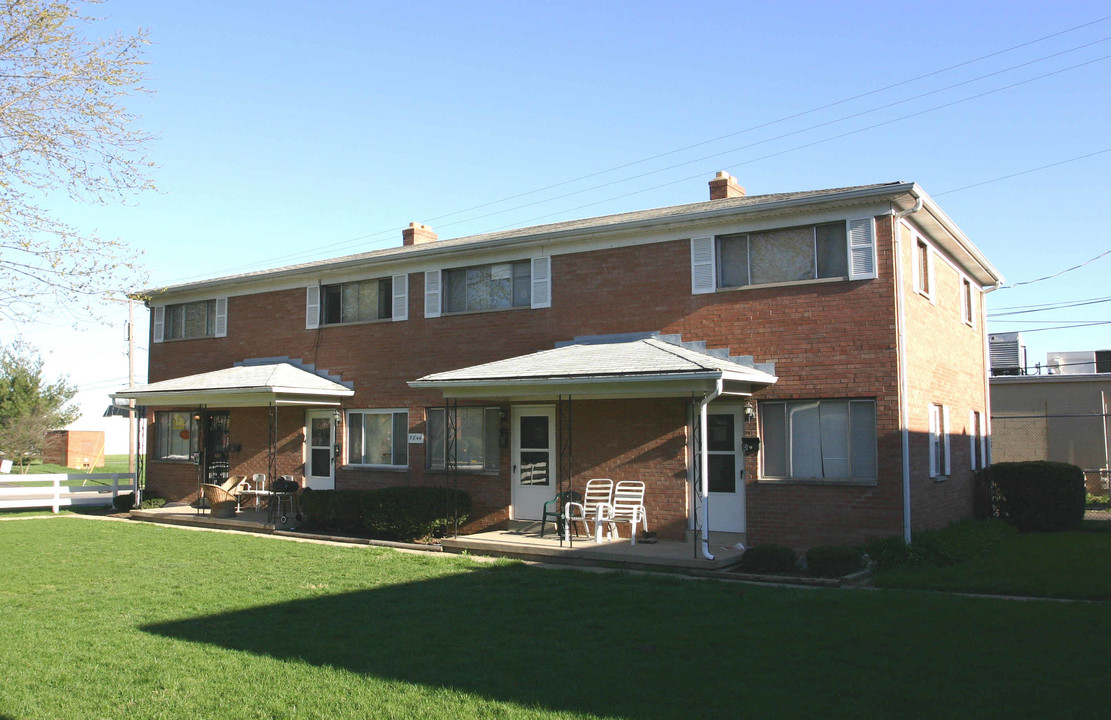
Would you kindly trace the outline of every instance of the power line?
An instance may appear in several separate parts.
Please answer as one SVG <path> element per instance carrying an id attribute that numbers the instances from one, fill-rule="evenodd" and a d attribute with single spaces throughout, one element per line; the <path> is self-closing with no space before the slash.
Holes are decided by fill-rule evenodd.
<path id="1" fill-rule="evenodd" d="M 1089 327 L 1093 326 L 1111 324 L 1111 321 L 1092 321 L 1094 322 L 1089 322 L 1056 326 L 1052 327 L 1027 329 L 1022 331 L 1023 334 L 1036 332 L 1083 327 Z"/>
<path id="2" fill-rule="evenodd" d="M 1068 306 L 1075 303 L 1080 304 L 1095 301 L 1111 300 L 1110 296 L 1095 298 L 1089 298 L 1078 300 L 1059 301 L 1048 303 L 1044 303 L 1024 305 L 1009 306 L 995 309 L 996 313 L 997 311 L 1022 310 L 1032 308 L 1048 308 L 1056 306 Z"/>
<path id="3" fill-rule="evenodd" d="M 997 289 L 1007 289 L 1031 284 L 1058 277 L 1062 275 L 1084 267 L 1099 259 L 1111 254 L 1111 250 L 1108 250 L 1079 264 L 1049 275 L 1031 280 L 1005 285 Z"/>
<path id="4" fill-rule="evenodd" d="M 1101 150 L 1072 158 L 1003 176 L 996 178 L 934 194 L 934 198 L 940 196 L 1008 179 L 1073 162 L 1109 152 L 1111 152 L 1111 147 Z"/>
<path id="5" fill-rule="evenodd" d="M 1007 312 L 992 312 L 988 313 L 988 318 L 1016 315 L 1028 314 L 1091 305 L 1111 302 L 1111 297 L 1106 298 L 1064 303 L 1056 303 L 1034 309 L 1022 310 L 1018 310 Z"/>
<path id="6" fill-rule="evenodd" d="M 505 202 L 613 172 L 732 137 L 808 115 L 862 98 L 991 58 L 1087 27 L 1111 20 L 1111 16 L 1107 16 L 966 61 L 840 100 L 746 128 L 738 131 L 631 162 L 504 198 L 429 218 L 428 223 Z M 447 227 L 464 222 L 469 222 L 547 202 L 552 202 L 569 196 L 602 188 L 699 162 L 831 124 L 907 102 L 1039 62 L 1103 42 L 1111 38 L 1105 38 L 1010 67 L 926 93 L 823 123 L 748 145 L 699 158 L 694 160 L 555 197 L 448 224 L 441 227 Z M 267 263 L 271 264 L 276 260 L 281 260 L 315 256 L 322 250 L 348 246 L 359 241 L 397 233 L 397 228 L 365 234 L 334 243 L 315 247 L 311 250 L 280 256 L 268 258 Z M 684 179 L 591 204 L 543 216 L 540 219 L 593 206 L 599 204 L 687 181 L 692 178 Z M 1056 74 L 1054 72 L 956 102 L 961 102 Z M 222 272 L 228 273 L 242 269 L 256 267 L 258 263 L 230 268 Z M 178 282 L 204 277 L 211 277 L 210 273 L 182 278 Z M 889 123 L 880 123 L 845 135 L 882 126 Z M 756 162 L 782 153 L 762 157 L 747 162 Z M 1073 69 L 1089 63 L 1083 63 L 1057 72 Z M 786 151 L 808 147 L 819 143 L 813 143 Z M 916 113 L 895 120 L 905 119 L 922 113 Z M 949 106 L 943 105 L 924 112 Z M 821 142 L 846 136 L 840 135 Z M 506 227 L 521 226 L 520 222 Z"/>

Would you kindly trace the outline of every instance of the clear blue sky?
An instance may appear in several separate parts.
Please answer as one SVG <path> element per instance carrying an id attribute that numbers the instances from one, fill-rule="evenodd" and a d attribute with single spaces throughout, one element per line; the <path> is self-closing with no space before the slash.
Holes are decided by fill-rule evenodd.
<path id="1" fill-rule="evenodd" d="M 1012 283 L 1026 281 L 1070 267 L 1111 249 L 1103 211 L 1111 184 L 1111 152 L 958 192 L 948 191 L 1111 148 L 1111 17 L 1107 2 L 762 3 L 532 2 L 409 3 L 109 0 L 100 29 L 150 29 L 149 94 L 129 104 L 159 138 L 151 147 L 160 193 L 138 196 L 130 206 L 95 208 L 57 204 L 67 220 L 143 249 L 154 286 L 396 245 L 408 221 L 428 222 L 444 238 L 545 222 L 703 200 L 714 171 L 729 170 L 754 194 L 901 180 L 919 182 Z M 123 326 L 93 328 L 74 338 L 62 318 L 21 330 L 47 353 L 50 370 L 69 373 L 90 412 L 101 409 L 126 375 Z M 1109 256 L 1055 279 L 998 291 L 989 296 L 989 308 L 1108 297 Z M 1032 363 L 1048 351 L 1111 348 L 1111 325 L 1033 332 L 1043 325 L 998 319 L 989 331 L 1024 330 Z M 1015 317 L 1061 325 L 1110 319 L 1111 302 Z M 595 177 L 448 217 L 443 216 L 598 172 Z M 698 143 L 705 144 L 614 171 L 602 172 Z M 1087 27 L 1031 42 L 1090 22 Z"/>

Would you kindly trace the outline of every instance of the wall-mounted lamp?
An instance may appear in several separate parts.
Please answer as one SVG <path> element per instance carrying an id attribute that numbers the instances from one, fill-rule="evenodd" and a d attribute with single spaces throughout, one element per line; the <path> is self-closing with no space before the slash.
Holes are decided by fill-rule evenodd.
<path id="1" fill-rule="evenodd" d="M 337 408 L 333 410 L 333 421 L 336 426 L 339 426 L 342 420 L 342 414 L 341 410 Z"/>
<path id="2" fill-rule="evenodd" d="M 746 400 L 744 407 L 744 413 L 746 421 L 752 421 L 756 419 L 756 411 L 754 406 L 751 400 Z"/>

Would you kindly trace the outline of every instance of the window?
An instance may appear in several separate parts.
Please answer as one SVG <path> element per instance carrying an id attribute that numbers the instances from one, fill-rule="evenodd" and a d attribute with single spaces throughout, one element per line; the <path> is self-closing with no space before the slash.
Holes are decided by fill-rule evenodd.
<path id="1" fill-rule="evenodd" d="M 334 324 L 388 319 L 392 318 L 392 282 L 390 278 L 379 279 L 321 286 L 321 324 Z"/>
<path id="2" fill-rule="evenodd" d="M 763 476 L 770 478 L 848 480 L 876 481 L 877 475 L 876 430 L 876 409 L 874 400 L 818 400 L 814 401 L 766 401 L 760 403 L 763 466 Z"/>
<path id="3" fill-rule="evenodd" d="M 961 286 L 961 309 L 962 319 L 964 323 L 970 326 L 974 326 L 974 297 L 971 280 L 962 277 Z"/>
<path id="4" fill-rule="evenodd" d="M 529 260 L 453 269 L 443 271 L 443 312 L 448 313 L 505 309 L 516 307 L 527 307 L 531 305 L 531 272 Z"/>
<path id="5" fill-rule="evenodd" d="M 950 449 L 949 416 L 948 407 L 931 403 L 929 410 L 929 431 L 930 477 L 942 479 L 950 475 Z"/>
<path id="6" fill-rule="evenodd" d="M 216 335 L 216 300 L 203 301 L 165 306 L 165 322 L 164 339 L 187 339 L 207 337 L 212 337 Z"/>
<path id="7" fill-rule="evenodd" d="M 849 276 L 845 222 L 774 230 L 718 238 L 717 248 L 718 286 L 722 288 L 844 277 Z"/>
<path id="8" fill-rule="evenodd" d="M 1096 373 L 1111 373 L 1111 351 L 1105 350 L 1098 351 L 1095 351 L 1095 357 Z"/>
<path id="9" fill-rule="evenodd" d="M 197 424 L 191 412 L 175 412 L 157 411 L 154 417 L 154 459 L 162 461 L 190 461 L 198 449 Z"/>
<path id="10" fill-rule="evenodd" d="M 975 471 L 983 469 L 986 465 L 986 443 L 984 422 L 984 418 L 983 414 L 977 411 L 970 411 L 970 425 L 969 429 L 971 469 Z"/>
<path id="11" fill-rule="evenodd" d="M 933 267 L 930 247 L 925 241 L 918 239 L 915 246 L 914 269 L 914 286 L 916 291 L 932 299 L 932 267 Z"/>
<path id="12" fill-rule="evenodd" d="M 347 412 L 347 463 L 353 465 L 364 465 L 406 467 L 408 463 L 408 410 L 353 410 Z"/>
<path id="13" fill-rule="evenodd" d="M 500 410 L 496 408 L 458 407 L 456 414 L 456 460 L 458 470 L 498 470 L 500 462 Z M 447 435 L 447 413 L 444 408 L 428 408 L 427 413 L 427 464 L 430 469 L 446 469 Z"/>

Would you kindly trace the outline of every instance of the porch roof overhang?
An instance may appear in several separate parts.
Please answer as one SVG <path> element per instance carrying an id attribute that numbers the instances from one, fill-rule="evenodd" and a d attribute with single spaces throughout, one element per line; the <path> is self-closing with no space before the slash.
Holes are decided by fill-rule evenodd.
<path id="1" fill-rule="evenodd" d="M 231 407 L 263 407 L 271 405 L 316 406 L 338 406 L 343 399 L 354 395 L 354 391 L 343 385 L 285 363 L 276 363 L 233 367 L 129 388 L 111 394 L 112 399 L 135 400 L 137 404 L 153 407 L 190 406 Z"/>
<path id="2" fill-rule="evenodd" d="M 623 342 L 581 343 L 423 377 L 408 383 L 411 387 L 441 390 L 446 399 L 520 400 L 546 400 L 567 394 L 582 399 L 702 396 L 714 389 L 720 379 L 727 395 L 747 395 L 778 380 L 773 374 L 732 361 L 651 337 Z"/>

